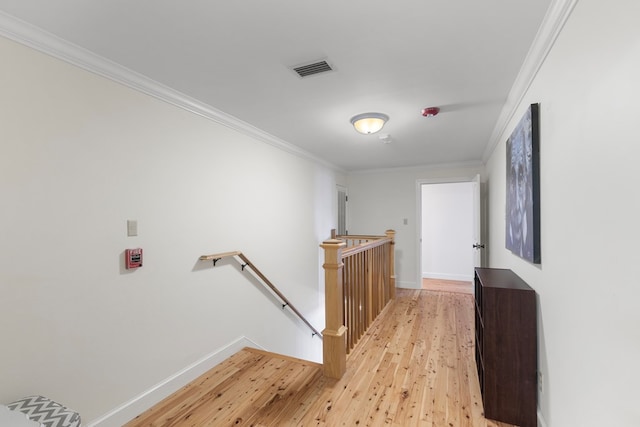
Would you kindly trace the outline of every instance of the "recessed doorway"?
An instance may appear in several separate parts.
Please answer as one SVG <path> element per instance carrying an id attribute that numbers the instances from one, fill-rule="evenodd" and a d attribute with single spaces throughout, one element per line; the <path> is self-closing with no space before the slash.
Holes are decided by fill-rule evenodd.
<path id="1" fill-rule="evenodd" d="M 452 182 L 419 182 L 419 198 L 420 221 L 419 236 L 420 260 L 419 283 L 431 290 L 447 290 L 456 291 L 471 292 L 474 267 L 478 264 L 477 250 L 473 246 L 479 242 L 479 179 L 459 180 Z"/>

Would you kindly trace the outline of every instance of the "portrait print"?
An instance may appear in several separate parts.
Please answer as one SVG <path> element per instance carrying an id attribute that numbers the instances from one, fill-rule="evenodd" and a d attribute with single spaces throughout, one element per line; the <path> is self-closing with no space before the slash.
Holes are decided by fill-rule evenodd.
<path id="1" fill-rule="evenodd" d="M 506 161 L 507 171 L 506 206 L 506 248 L 520 257 L 533 263 L 541 263 L 540 249 L 539 162 L 539 104 L 532 104 L 518 124 L 507 141 L 507 157 Z"/>

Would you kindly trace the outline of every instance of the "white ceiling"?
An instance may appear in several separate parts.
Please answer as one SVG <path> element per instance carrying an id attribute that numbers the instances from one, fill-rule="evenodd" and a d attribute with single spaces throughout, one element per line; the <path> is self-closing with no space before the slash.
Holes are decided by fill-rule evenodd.
<path id="1" fill-rule="evenodd" d="M 192 1 L 159 0 L 0 0 L 0 10 L 200 101 L 348 171 L 425 165 L 480 162 L 515 80 L 552 0 L 280 0 Z M 391 118 L 379 135 L 357 135 L 348 120 L 354 115 L 368 111 L 383 112 Z M 290 67 L 322 59 L 327 60 L 335 71 L 300 79 Z M 434 118 L 423 118 L 422 107 L 439 106 L 442 112 Z M 382 144 L 380 134 L 390 134 L 393 143 Z"/>

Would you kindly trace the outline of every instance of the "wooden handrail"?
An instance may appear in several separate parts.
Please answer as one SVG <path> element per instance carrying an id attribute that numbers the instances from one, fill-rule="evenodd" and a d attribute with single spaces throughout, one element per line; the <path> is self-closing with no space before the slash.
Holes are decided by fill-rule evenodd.
<path id="1" fill-rule="evenodd" d="M 336 237 L 335 238 L 343 240 L 351 239 L 352 240 L 377 240 L 385 236 L 375 235 L 336 235 Z"/>
<path id="2" fill-rule="evenodd" d="M 203 261 L 208 260 L 220 259 L 222 258 L 240 255 L 242 253 L 239 251 L 230 251 L 232 252 L 227 252 L 216 254 L 199 256 L 201 257 L 199 259 Z"/>
<path id="3" fill-rule="evenodd" d="M 272 292 L 276 294 L 283 301 L 283 308 L 288 307 L 313 331 L 313 335 L 317 335 L 321 340 L 324 336 L 315 328 L 311 324 L 279 290 L 252 262 L 240 251 L 231 251 L 222 253 L 207 255 L 203 255 L 198 258 L 202 261 L 213 261 L 214 265 L 220 259 L 228 257 L 238 257 L 245 263 L 241 265 L 243 270 L 247 267 L 251 268 L 251 269 L 262 282 L 270 288 Z"/>
<path id="4" fill-rule="evenodd" d="M 342 255 L 343 258 L 346 258 L 355 254 L 366 251 L 385 244 L 392 240 L 389 238 L 377 236 L 379 237 L 375 240 L 371 240 L 365 243 L 360 244 L 356 246 L 347 247 L 347 249 L 343 250 Z"/>
<path id="5" fill-rule="evenodd" d="M 331 239 L 338 239 L 343 241 L 346 243 L 346 247 L 349 248 L 356 247 L 368 243 L 372 241 L 377 241 L 384 236 L 372 235 L 336 235 L 332 230 Z"/>

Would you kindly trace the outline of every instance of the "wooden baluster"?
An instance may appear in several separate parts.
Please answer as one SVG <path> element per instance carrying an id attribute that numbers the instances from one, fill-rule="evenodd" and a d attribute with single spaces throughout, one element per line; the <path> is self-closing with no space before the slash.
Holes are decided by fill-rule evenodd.
<path id="1" fill-rule="evenodd" d="M 388 283 L 389 281 L 387 277 L 388 273 L 388 253 L 387 249 L 388 245 L 383 245 L 385 246 L 380 247 L 380 261 L 379 270 L 380 284 L 382 299 L 382 303 L 381 310 L 385 307 L 389 300 L 388 295 Z"/>
<path id="2" fill-rule="evenodd" d="M 358 301 L 355 302 L 358 307 L 358 322 L 355 334 L 357 334 L 359 338 L 363 329 L 364 316 L 366 312 L 365 298 L 364 287 L 364 270 L 363 266 L 364 252 L 360 252 L 356 256 L 358 268 Z"/>
<path id="3" fill-rule="evenodd" d="M 357 301 L 356 294 L 358 287 L 358 261 L 357 257 L 350 257 L 352 268 L 350 272 L 351 285 L 353 290 L 352 297 L 350 304 L 352 314 L 351 323 L 348 327 L 350 336 L 349 347 L 348 354 L 353 348 L 357 341 L 358 336 L 357 327 Z"/>
<path id="4" fill-rule="evenodd" d="M 353 348 L 355 340 L 354 335 L 354 327 L 356 324 L 355 317 L 356 313 L 354 309 L 354 302 L 357 288 L 357 284 L 355 280 L 354 261 L 354 257 L 350 257 L 345 260 L 345 268 L 347 269 L 347 273 L 345 276 L 348 282 L 343 285 L 349 289 L 349 293 L 347 297 L 346 305 L 349 314 L 345 325 L 347 328 L 347 354 Z"/>
<path id="5" fill-rule="evenodd" d="M 359 318 L 358 335 L 361 336 L 367 327 L 366 321 L 367 315 L 367 303 L 366 280 L 366 252 L 362 252 L 358 254 L 358 256 L 360 269 L 359 274 L 359 280 L 358 278 L 359 285 L 360 297 L 358 303 L 359 314 L 360 314 Z"/>
<path id="6" fill-rule="evenodd" d="M 395 230 L 386 230 L 385 235 L 391 239 L 389 251 L 389 275 L 390 279 L 389 286 L 389 295 L 390 299 L 395 299 L 396 291 L 395 263 Z"/>
<path id="7" fill-rule="evenodd" d="M 376 317 L 382 310 L 386 303 L 384 284 L 383 271 L 383 263 L 386 262 L 385 258 L 383 257 L 383 253 L 385 245 L 375 248 L 375 274 L 374 281 L 376 289 L 377 297 L 377 312 Z"/>
<path id="8" fill-rule="evenodd" d="M 359 313 L 359 325 L 358 334 L 361 336 L 367 328 L 366 322 L 367 314 L 367 304 L 366 281 L 366 275 L 365 252 L 361 252 L 359 255 L 358 253 L 360 269 L 359 276 L 359 288 L 360 294 L 358 303 Z"/>
<path id="9" fill-rule="evenodd" d="M 380 250 L 381 246 L 378 246 L 371 251 L 371 256 L 372 260 L 371 265 L 372 272 L 371 273 L 371 278 L 373 285 L 374 292 L 376 296 L 376 309 L 374 319 L 376 318 L 382 309 L 382 305 L 384 300 L 384 294 L 383 290 L 380 286 L 380 273 L 379 275 L 380 267 Z"/>
<path id="10" fill-rule="evenodd" d="M 374 247 L 373 256 L 374 260 L 372 264 L 373 272 L 373 283 L 375 291 L 376 299 L 376 317 L 381 311 L 384 304 L 384 289 L 382 285 L 381 274 L 380 275 L 382 265 L 381 250 L 384 246 L 380 246 L 375 248 Z"/>
<path id="11" fill-rule="evenodd" d="M 350 271 L 350 263 L 348 258 L 343 260 L 343 268 L 342 272 L 343 282 L 343 324 L 346 328 L 346 332 L 347 352 L 348 353 L 349 344 L 350 340 L 351 320 L 351 315 L 349 303 L 351 296 L 352 291 L 351 286 L 350 277 L 349 279 Z"/>
<path id="12" fill-rule="evenodd" d="M 343 282 L 343 270 L 342 251 L 345 246 L 343 241 L 335 239 L 329 239 L 320 245 L 325 251 L 325 261 L 323 267 L 325 271 L 325 320 L 326 326 L 323 332 L 323 367 L 325 376 L 338 379 L 342 377 L 346 370 L 346 341 L 343 309 L 344 305 Z"/>
<path id="13" fill-rule="evenodd" d="M 352 348 L 357 341 L 360 335 L 361 325 L 361 302 L 360 304 L 362 289 L 361 291 L 362 285 L 361 286 L 362 278 L 362 269 L 361 254 L 357 254 L 352 256 L 354 268 L 353 267 L 352 275 L 355 297 L 353 302 L 354 318 L 354 322 L 352 325 L 351 332 L 353 340 Z"/>
<path id="14" fill-rule="evenodd" d="M 354 290 L 354 297 L 353 306 L 355 311 L 354 314 L 354 322 L 351 326 L 351 330 L 350 331 L 352 336 L 356 336 L 359 335 L 361 319 L 360 321 L 361 312 L 360 309 L 361 287 L 361 279 L 360 275 L 361 267 L 360 254 L 356 254 L 350 257 L 353 263 L 352 275 L 351 277 L 353 282 Z"/>
<path id="15" fill-rule="evenodd" d="M 367 267 L 366 263 L 367 261 L 366 251 L 359 254 L 361 261 L 360 283 L 361 287 L 362 295 L 362 303 L 361 307 L 364 312 L 364 315 L 362 320 L 364 330 L 368 327 L 370 315 L 370 301 L 371 299 L 370 290 L 368 286 Z"/>
<path id="16" fill-rule="evenodd" d="M 381 310 L 382 310 L 388 301 L 387 286 L 387 279 L 386 279 L 388 260 L 387 262 L 386 249 L 387 245 L 386 244 L 378 248 L 380 249 L 378 254 L 379 260 L 377 268 L 378 270 L 378 283 L 379 283 Z"/>
<path id="17" fill-rule="evenodd" d="M 390 281 L 389 264 L 390 250 L 391 244 L 385 244 L 383 252 L 383 265 L 382 267 L 383 283 L 385 295 L 385 306 L 390 300 Z"/>

